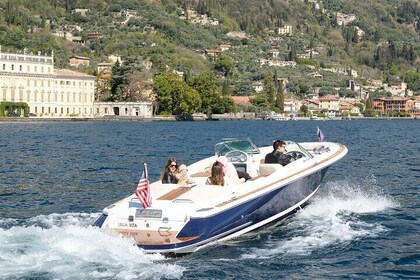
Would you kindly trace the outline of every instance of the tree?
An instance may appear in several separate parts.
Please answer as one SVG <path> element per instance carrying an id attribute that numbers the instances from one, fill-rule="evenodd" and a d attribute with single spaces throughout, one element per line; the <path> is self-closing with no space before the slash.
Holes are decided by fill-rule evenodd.
<path id="1" fill-rule="evenodd" d="M 265 76 L 263 84 L 264 84 L 263 89 L 263 93 L 267 96 L 267 100 L 270 105 L 274 105 L 275 97 L 275 85 L 273 80 L 271 72 L 267 72 Z"/>
<path id="2" fill-rule="evenodd" d="M 219 87 L 215 75 L 211 72 L 205 72 L 191 78 L 189 85 L 195 89 L 199 94 L 201 98 L 201 109 L 200 107 L 201 112 L 205 113 L 210 116 L 217 107 L 218 100 L 221 96 L 220 88 Z"/>
<path id="3" fill-rule="evenodd" d="M 284 111 L 284 96 L 283 87 L 282 83 L 279 83 L 276 98 L 275 107 L 279 109 L 282 114 Z"/>
<path id="4" fill-rule="evenodd" d="M 366 110 L 371 109 L 373 109 L 373 103 L 372 98 L 373 97 L 369 96 L 366 102 Z"/>
<path id="5" fill-rule="evenodd" d="M 269 111 L 270 109 L 270 105 L 267 99 L 267 96 L 261 92 L 260 92 L 251 99 L 251 103 L 255 106 L 259 108 L 260 110 L 265 111 Z"/>
<path id="6" fill-rule="evenodd" d="M 176 74 L 168 72 L 164 72 L 155 77 L 154 82 L 154 87 L 153 87 L 156 98 L 159 103 L 160 113 L 165 114 L 169 114 L 185 116 L 191 115 L 199 109 L 201 105 L 201 100 L 198 92 L 186 83 Z"/>
<path id="7" fill-rule="evenodd" d="M 227 78 L 223 80 L 222 93 L 224 95 L 230 95 L 229 80 L 228 78 Z"/>
<path id="8" fill-rule="evenodd" d="M 111 77 L 112 77 L 110 82 L 111 90 L 111 96 L 110 101 L 116 101 L 120 99 L 121 95 L 121 86 L 123 83 L 123 75 L 121 67 L 119 62 L 117 61 L 113 67 L 112 68 L 111 73 Z"/>
<path id="9" fill-rule="evenodd" d="M 300 113 L 304 115 L 302 116 L 309 116 L 309 109 L 306 105 L 302 105 L 300 108 Z"/>
<path id="10" fill-rule="evenodd" d="M 150 74 L 144 71 L 134 70 L 129 72 L 124 75 L 124 83 L 122 86 L 122 95 L 123 93 L 122 100 L 125 101 L 149 101 L 150 99 L 148 93 L 151 89 Z"/>
<path id="11" fill-rule="evenodd" d="M 235 67 L 233 61 L 228 55 L 224 54 L 222 54 L 219 59 L 217 63 L 215 65 L 215 70 L 217 70 L 223 72 L 225 77 L 231 76 L 233 72 Z"/>

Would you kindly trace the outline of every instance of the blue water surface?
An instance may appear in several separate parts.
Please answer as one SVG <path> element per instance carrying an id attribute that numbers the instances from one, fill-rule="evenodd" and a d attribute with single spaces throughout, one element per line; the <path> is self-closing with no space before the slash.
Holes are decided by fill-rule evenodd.
<path id="1" fill-rule="evenodd" d="M 277 279 L 288 278 L 309 279 L 342 278 L 361 279 L 374 278 L 383 279 L 420 278 L 420 219 L 419 200 L 420 156 L 420 122 L 415 120 L 354 120 L 350 121 L 238 121 L 192 122 L 64 122 L 0 123 L 0 279 Z M 158 255 L 146 255 L 126 239 L 110 235 L 90 226 L 104 207 L 132 193 L 141 174 L 144 162 L 148 163 L 151 180 L 157 180 L 167 159 L 175 156 L 179 162 L 188 164 L 213 154 L 213 145 L 223 138 L 237 137 L 250 138 L 258 145 L 271 145 L 273 139 L 283 139 L 301 142 L 317 141 L 316 134 L 317 125 L 321 128 L 327 140 L 345 144 L 349 150 L 348 156 L 329 169 L 320 190 L 308 206 L 289 219 L 273 226 L 221 244 L 215 244 L 196 253 L 178 259 L 168 259 Z"/>

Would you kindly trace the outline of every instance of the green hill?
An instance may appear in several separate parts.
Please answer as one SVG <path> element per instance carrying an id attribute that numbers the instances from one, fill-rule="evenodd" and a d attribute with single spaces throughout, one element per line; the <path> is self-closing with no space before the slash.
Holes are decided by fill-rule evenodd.
<path id="1" fill-rule="evenodd" d="M 36 52 L 49 53 L 54 50 L 57 68 L 69 68 L 69 58 L 73 55 L 89 57 L 91 61 L 90 67 L 78 69 L 95 75 L 97 63 L 106 61 L 108 55 L 119 54 L 125 62 L 121 74 L 132 71 L 153 75 L 165 69 L 181 71 L 191 76 L 207 71 L 216 71 L 221 87 L 224 79 L 229 81 L 227 91 L 236 95 L 252 95 L 252 82 L 263 80 L 268 71 L 289 80 L 287 92 L 300 97 L 318 87 L 344 87 L 348 77 L 323 70 L 334 67 L 350 68 L 360 73 L 355 79 L 361 83 L 370 78 L 382 79 L 388 82 L 404 78 L 413 91 L 420 93 L 419 61 L 420 51 L 420 3 L 415 0 L 384 0 L 368 1 L 346 0 L 167 0 L 39 0 L 0 0 L 0 43 L 2 52 Z M 297 61 L 297 67 L 272 67 L 259 65 L 262 59 Z M 223 53 L 221 59 L 205 59 L 205 49 L 217 49 L 220 44 L 230 44 L 231 48 Z M 83 45 L 54 35 L 58 31 L 64 31 L 83 40 Z M 292 35 L 279 36 L 278 29 L 285 26 L 292 26 Z M 103 36 L 98 39 L 89 39 L 89 33 L 99 33 Z M 245 32 L 246 37 L 227 36 L 235 32 Z M 323 80 L 312 77 L 315 71 L 321 71 Z M 297 57 L 312 49 L 312 54 L 306 58 Z M 278 51 L 278 58 L 272 58 L 273 49 Z M 144 66 L 151 61 L 151 69 Z"/>

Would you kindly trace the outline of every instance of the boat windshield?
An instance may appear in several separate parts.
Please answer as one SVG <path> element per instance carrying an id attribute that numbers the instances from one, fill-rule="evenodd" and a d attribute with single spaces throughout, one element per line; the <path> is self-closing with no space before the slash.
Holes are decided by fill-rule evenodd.
<path id="1" fill-rule="evenodd" d="M 216 156 L 222 156 L 226 154 L 226 153 L 234 150 L 238 150 L 244 152 L 248 154 L 259 154 L 260 152 L 259 150 L 253 142 L 249 139 L 224 139 L 219 143 L 214 146 L 214 151 Z"/>
<path id="2" fill-rule="evenodd" d="M 297 143 L 290 141 L 286 141 L 286 149 L 287 153 L 292 152 L 300 152 L 305 155 L 305 156 L 309 158 L 313 158 L 313 155 L 310 153 L 300 145 Z"/>

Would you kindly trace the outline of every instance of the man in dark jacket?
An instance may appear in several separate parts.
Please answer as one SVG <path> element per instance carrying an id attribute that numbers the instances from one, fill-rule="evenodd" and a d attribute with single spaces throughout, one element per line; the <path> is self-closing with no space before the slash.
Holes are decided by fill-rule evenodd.
<path id="1" fill-rule="evenodd" d="M 290 163 L 291 161 L 290 157 L 284 154 L 286 150 L 285 149 L 286 144 L 285 142 L 280 140 L 276 140 L 273 144 L 273 152 L 270 153 L 266 155 L 265 159 L 265 163 L 276 163 L 280 164 L 284 166 Z"/>

